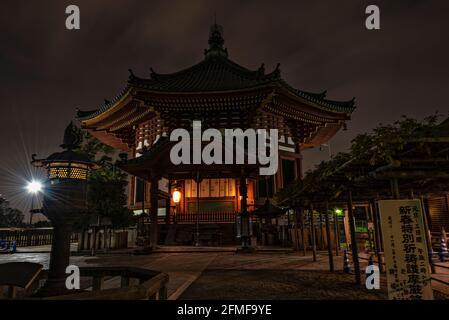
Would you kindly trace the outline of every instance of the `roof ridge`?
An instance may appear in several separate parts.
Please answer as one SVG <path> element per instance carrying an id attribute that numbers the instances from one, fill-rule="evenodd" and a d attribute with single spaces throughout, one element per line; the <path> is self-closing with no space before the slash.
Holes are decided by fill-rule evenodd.
<path id="1" fill-rule="evenodd" d="M 219 56 L 204 58 L 202 61 L 178 71 L 171 73 L 157 73 L 150 67 L 150 78 L 139 77 L 131 73 L 127 83 L 134 84 L 141 82 L 149 86 L 154 85 L 159 86 L 163 86 L 167 84 L 167 82 L 174 81 L 184 76 L 188 76 L 197 72 L 203 69 L 205 73 L 212 73 L 216 70 L 220 70 L 221 65 L 222 69 L 235 75 L 239 78 L 254 82 L 265 83 L 279 79 L 280 79 L 279 63 L 276 67 L 276 69 L 269 73 L 265 74 L 264 63 L 258 69 L 252 70 L 237 63 L 227 57 Z"/>

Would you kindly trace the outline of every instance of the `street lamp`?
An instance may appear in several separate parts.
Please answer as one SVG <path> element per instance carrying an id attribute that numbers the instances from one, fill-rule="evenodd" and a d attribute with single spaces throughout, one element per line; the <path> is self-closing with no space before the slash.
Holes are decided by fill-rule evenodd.
<path id="1" fill-rule="evenodd" d="M 31 208 L 29 212 L 30 214 L 30 227 L 32 224 L 34 201 L 34 196 L 42 190 L 42 183 L 38 181 L 34 180 L 33 180 L 29 182 L 26 188 L 31 195 Z"/>
<path id="2" fill-rule="evenodd" d="M 175 204 L 174 213 L 174 223 L 176 223 L 177 215 L 177 208 L 181 200 L 181 193 L 180 191 L 176 189 L 173 193 L 172 197 Z"/>
<path id="3" fill-rule="evenodd" d="M 334 211 L 334 229 L 336 244 L 335 242 L 336 248 L 336 255 L 340 254 L 339 253 L 340 247 L 340 235 L 339 220 L 339 216 L 343 216 L 344 214 L 344 213 L 343 209 L 339 208 L 335 208 Z"/>
<path id="4" fill-rule="evenodd" d="M 41 182 L 34 180 L 30 182 L 29 182 L 26 188 L 27 188 L 28 192 L 35 194 L 41 191 L 42 187 L 42 186 Z"/>

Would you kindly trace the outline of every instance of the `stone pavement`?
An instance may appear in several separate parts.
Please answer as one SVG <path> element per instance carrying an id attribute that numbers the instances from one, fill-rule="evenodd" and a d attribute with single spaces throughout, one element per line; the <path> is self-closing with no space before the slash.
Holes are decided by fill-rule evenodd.
<path id="1" fill-rule="evenodd" d="M 344 274 L 342 256 L 334 257 L 335 272 L 329 272 L 327 252 L 318 252 L 317 262 L 313 262 L 310 251 L 306 257 L 298 252 L 282 249 L 265 248 L 253 254 L 235 254 L 235 247 L 212 248 L 202 247 L 161 247 L 158 251 L 149 255 L 133 255 L 131 251 L 110 252 L 89 256 L 76 255 L 71 257 L 71 263 L 80 266 L 135 266 L 164 272 L 169 275 L 168 295 L 170 299 L 387 299 L 385 275 L 381 275 L 381 290 L 367 290 L 364 285 L 364 275 L 362 274 L 362 286 L 355 286 L 354 274 Z M 48 268 L 49 253 L 43 247 L 38 250 L 25 250 L 21 253 L 0 255 L 0 263 L 15 261 L 29 261 L 43 264 L 44 268 Z M 449 269 L 439 268 L 436 276 L 449 281 Z M 118 286 L 118 278 L 112 278 L 105 283 L 107 287 Z M 361 270 L 365 269 L 367 261 L 361 259 Z M 440 287 L 449 288 L 449 285 L 435 284 Z"/>
<path id="2" fill-rule="evenodd" d="M 236 246 L 210 246 L 212 247 L 202 246 L 198 247 L 192 246 L 177 246 L 159 245 L 155 251 L 155 252 L 160 253 L 176 253 L 199 252 L 236 252 Z M 43 246 L 17 247 L 17 253 L 43 253 L 51 251 L 51 245 L 41 245 Z M 267 252 L 293 252 L 293 249 L 289 248 L 268 246 L 258 246 L 258 251 Z M 136 249 L 132 247 L 131 248 L 125 249 L 112 250 L 111 252 L 115 254 L 120 253 L 131 253 Z M 76 255 L 78 245 L 77 243 L 71 243 L 71 251 Z M 108 251 L 98 250 L 94 254 L 100 254 L 108 253 Z"/>
<path id="3" fill-rule="evenodd" d="M 201 273 L 204 269 L 216 255 L 212 253 L 199 253 L 193 255 L 189 253 L 171 253 L 165 254 L 155 253 L 148 255 L 142 255 L 136 256 L 129 254 L 105 254 L 94 256 L 71 256 L 70 263 L 80 267 L 87 266 L 132 266 L 150 269 L 164 272 L 168 274 L 170 278 L 168 286 L 168 297 L 175 300 Z M 15 253 L 17 254 L 0 255 L 0 263 L 24 261 L 40 263 L 44 265 L 44 269 L 48 269 L 49 261 L 49 253 Z M 119 286 L 119 279 L 115 278 L 105 282 L 105 288 Z"/>

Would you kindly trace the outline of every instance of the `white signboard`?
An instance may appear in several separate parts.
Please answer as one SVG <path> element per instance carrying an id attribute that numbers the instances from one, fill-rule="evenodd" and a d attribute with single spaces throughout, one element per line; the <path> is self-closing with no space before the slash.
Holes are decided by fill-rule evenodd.
<path id="1" fill-rule="evenodd" d="M 433 299 L 433 294 L 431 288 L 427 248 L 420 199 L 412 200 L 382 200 L 378 202 L 379 207 L 387 277 L 389 299 Z"/>
<path id="2" fill-rule="evenodd" d="M 158 183 L 158 186 L 159 190 L 163 191 L 167 193 L 169 192 L 168 188 L 169 184 L 169 180 L 165 178 L 161 178 Z"/>

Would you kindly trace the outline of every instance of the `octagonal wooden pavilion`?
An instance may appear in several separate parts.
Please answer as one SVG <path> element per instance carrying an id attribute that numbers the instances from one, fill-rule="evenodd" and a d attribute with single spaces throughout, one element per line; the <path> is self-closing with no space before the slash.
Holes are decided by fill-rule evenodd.
<path id="1" fill-rule="evenodd" d="M 239 212 L 246 218 L 247 213 L 261 205 L 278 190 L 302 175 L 301 150 L 319 146 L 325 143 L 345 126 L 355 108 L 354 99 L 347 101 L 336 101 L 328 99 L 325 92 L 313 93 L 294 88 L 282 78 L 279 66 L 267 73 L 263 64 L 256 70 L 250 70 L 232 61 L 224 44 L 223 29 L 215 23 L 211 28 L 207 49 L 201 62 L 175 73 L 163 74 L 151 70 L 149 77 L 136 76 L 131 70 L 126 86 L 116 97 L 91 111 L 78 111 L 77 117 L 84 129 L 103 142 L 127 154 L 127 160 L 121 162 L 121 168 L 131 175 L 129 186 L 129 206 L 136 214 L 148 212 L 152 226 L 150 234 L 143 232 L 154 247 L 157 242 L 185 244 L 191 242 L 188 226 L 196 228 L 196 240 L 198 244 L 198 225 L 207 229 L 207 224 L 214 226 L 212 234 L 220 234 L 220 239 L 214 241 L 225 243 L 234 241 L 236 216 Z M 221 130 L 228 128 L 279 129 L 279 169 L 275 175 L 268 177 L 258 177 L 258 165 L 222 164 L 173 165 L 169 158 L 170 149 L 173 144 L 168 138 L 173 130 L 181 127 L 190 131 L 194 120 L 201 120 L 203 129 L 214 128 Z M 170 195 L 176 190 L 182 194 L 179 203 L 174 203 Z M 158 221 L 163 219 L 169 226 L 160 225 L 159 232 L 163 236 L 158 238 Z M 243 242 L 248 245 L 247 233 L 242 231 Z M 202 232 L 204 242 L 213 240 Z M 242 220 L 243 230 L 248 225 Z"/>

